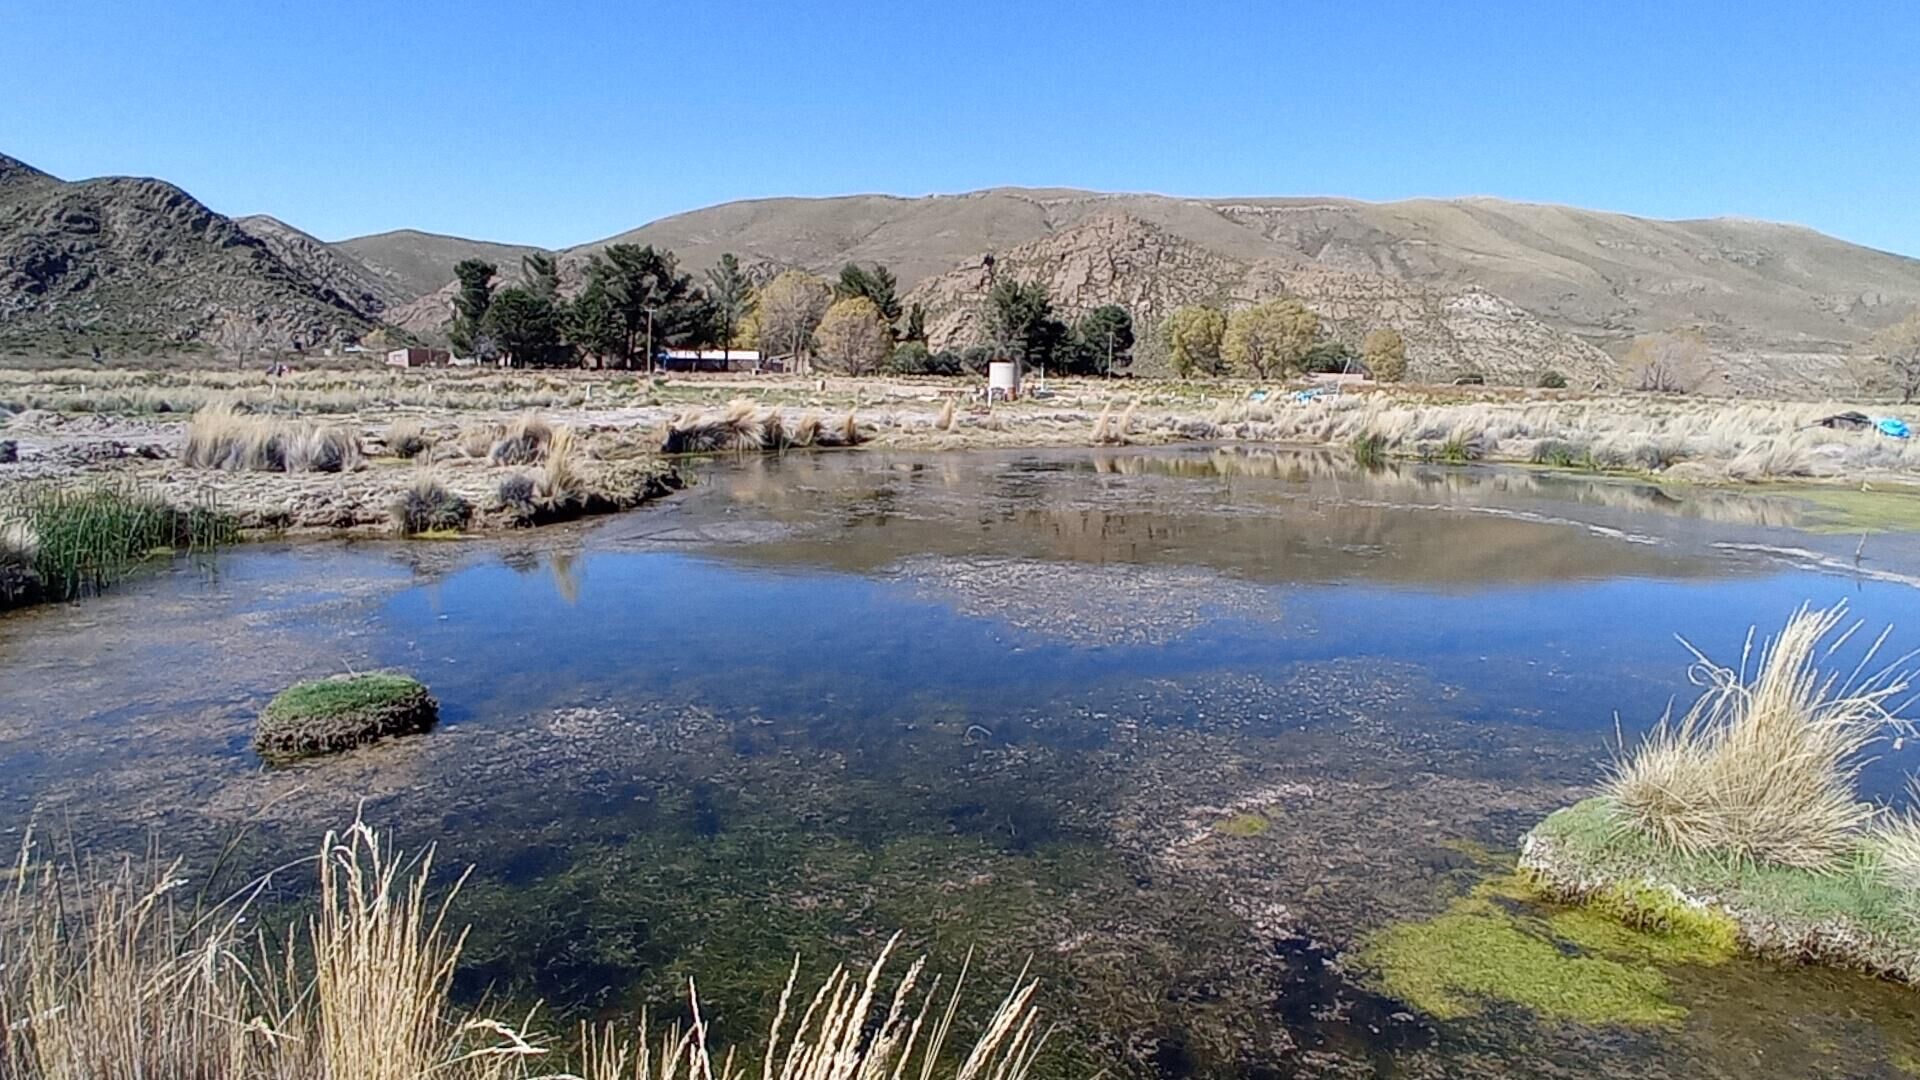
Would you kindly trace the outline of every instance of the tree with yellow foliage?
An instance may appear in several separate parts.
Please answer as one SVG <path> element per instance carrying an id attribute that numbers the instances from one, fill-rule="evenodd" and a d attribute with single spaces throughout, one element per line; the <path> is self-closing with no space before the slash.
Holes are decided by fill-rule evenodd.
<path id="1" fill-rule="evenodd" d="M 1237 311 L 1229 318 L 1222 344 L 1223 355 L 1236 371 L 1259 378 L 1266 378 L 1298 367 L 1319 336 L 1319 317 L 1297 299 L 1288 298 L 1268 301 Z"/>
<path id="2" fill-rule="evenodd" d="M 862 375 L 876 368 L 889 357 L 893 344 L 890 326 L 876 302 L 864 295 L 853 295 L 837 301 L 827 310 L 814 335 L 821 357 L 842 365 L 849 375 Z"/>

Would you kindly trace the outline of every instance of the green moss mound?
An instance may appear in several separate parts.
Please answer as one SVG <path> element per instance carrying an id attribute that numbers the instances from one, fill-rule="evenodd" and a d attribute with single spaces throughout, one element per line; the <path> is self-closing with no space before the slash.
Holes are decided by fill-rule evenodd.
<path id="1" fill-rule="evenodd" d="M 1261 814 L 1250 812 L 1242 812 L 1223 819 L 1214 825 L 1215 831 L 1230 836 L 1248 838 L 1263 835 L 1269 832 L 1272 827 L 1271 821 Z"/>
<path id="2" fill-rule="evenodd" d="M 438 704 L 422 683 L 403 674 L 385 672 L 337 676 L 297 684 L 274 697 L 260 716 L 254 740 L 254 749 L 271 762 L 341 751 L 391 736 L 423 732 L 431 727 L 438 718 Z"/>
<path id="3" fill-rule="evenodd" d="M 1663 968 L 1683 964 L 1715 965 L 1731 955 L 1731 927 L 1708 920 L 1680 919 L 1664 926 L 1630 927 L 1593 909 L 1542 905 L 1530 877 L 1523 874 L 1491 878 L 1435 919 L 1393 926 L 1369 939 L 1359 954 L 1360 963 L 1374 972 L 1385 991 L 1440 1019 L 1456 1019 L 1477 1013 L 1486 1001 L 1520 1005 L 1548 1017 L 1590 1024 L 1661 1026 L 1679 1022 L 1687 1011 L 1672 1000 Z"/>
<path id="4" fill-rule="evenodd" d="M 1735 858 L 1689 856 L 1667 850 L 1621 822 L 1608 801 L 1594 797 L 1551 815 L 1524 838 L 1521 863 L 1544 892 L 1624 925 L 1653 928 L 1683 926 L 1733 942 L 1758 955 L 1786 961 L 1808 960 L 1833 964 L 1920 985 L 1920 909 L 1915 897 L 1892 886 L 1881 871 L 1871 837 L 1864 837 L 1849 859 L 1820 872 Z"/>

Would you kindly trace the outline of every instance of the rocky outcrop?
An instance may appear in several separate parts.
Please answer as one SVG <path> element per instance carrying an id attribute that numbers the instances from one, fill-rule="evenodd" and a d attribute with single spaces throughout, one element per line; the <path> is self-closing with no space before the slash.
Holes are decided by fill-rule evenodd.
<path id="1" fill-rule="evenodd" d="M 108 178 L 68 184 L 7 158 L 0 168 L 0 350 L 84 353 L 96 344 L 108 352 L 150 352 L 209 347 L 228 351 L 355 339 L 376 325 L 373 315 L 326 282 L 313 280 L 281 258 L 268 243 L 171 184 L 152 179 Z"/>
<path id="2" fill-rule="evenodd" d="M 981 261 L 921 283 L 905 299 L 926 306 L 934 347 L 960 346 L 975 341 L 984 298 L 995 274 L 1046 283 L 1061 314 L 1071 318 L 1109 302 L 1128 307 L 1144 331 L 1182 304 L 1209 303 L 1230 309 L 1270 298 L 1296 296 L 1320 315 L 1327 337 L 1358 347 L 1366 332 L 1382 326 L 1398 330 L 1407 342 L 1410 369 L 1415 377 L 1440 380 L 1473 370 L 1496 382 L 1531 383 L 1545 370 L 1557 370 L 1577 386 L 1612 381 L 1613 362 L 1600 349 L 1549 327 L 1505 299 L 1478 288 L 1443 289 L 1361 270 L 1332 270 L 1296 260 L 1240 261 L 1215 253 L 1130 214 L 1109 212 L 997 255 L 991 268 Z"/>

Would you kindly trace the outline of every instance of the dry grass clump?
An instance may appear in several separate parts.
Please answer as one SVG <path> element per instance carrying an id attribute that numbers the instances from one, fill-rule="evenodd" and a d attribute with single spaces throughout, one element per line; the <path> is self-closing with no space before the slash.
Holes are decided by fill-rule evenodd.
<path id="1" fill-rule="evenodd" d="M 662 454 L 682 454 L 730 452 L 745 453 L 775 452 L 794 447 L 837 447 L 858 445 L 862 440 L 855 414 L 850 411 L 839 425 L 827 425 L 811 413 L 790 427 L 779 409 L 762 410 L 751 401 L 735 400 L 721 413 L 682 414 L 669 421 L 660 446 Z"/>
<path id="2" fill-rule="evenodd" d="M 644 1014 L 637 1026 L 583 1026 L 578 1045 L 558 1048 L 530 1028 L 456 1011 L 448 997 L 466 937 L 448 918 L 465 875 L 438 901 L 428 894 L 433 852 L 406 861 L 362 822 L 325 837 L 317 857 L 318 905 L 306 925 L 247 931 L 252 899 L 268 886 L 264 878 L 225 902 L 204 906 L 188 898 L 178 863 L 141 869 L 126 861 L 106 877 L 35 862 L 30 836 L 0 906 L 0 1075 L 28 1080 L 104 1077 L 193 1077 L 199 1080 L 495 1080 L 570 1075 L 585 1080 L 746 1080 L 733 1052 L 710 1048 L 697 994 L 689 985 L 692 1027 L 650 1033 Z M 779 1001 L 760 1074 L 785 1080 L 900 1077 L 1022 1080 L 1046 1040 L 1033 1001 L 1037 983 L 1022 975 L 989 1018 L 978 1041 L 958 1061 L 946 1052 L 965 973 L 937 1014 L 932 990 L 915 1005 L 925 960 L 914 962 L 882 1009 L 876 993 L 897 942 L 896 935 L 861 979 L 840 967 L 812 994 L 792 1029 L 798 961 Z"/>
<path id="3" fill-rule="evenodd" d="M 1669 848 L 1687 854 L 1722 853 L 1808 869 L 1830 868 L 1850 850 L 1876 811 L 1856 795 L 1855 780 L 1865 751 L 1898 723 L 1888 702 L 1908 689 L 1907 675 L 1891 668 L 1862 678 L 1887 635 L 1883 633 L 1845 682 L 1836 673 L 1823 676 L 1815 665 L 1850 639 L 1861 624 L 1840 629 L 1847 612 L 1844 602 L 1824 611 L 1803 606 L 1760 652 L 1756 673 L 1747 677 L 1754 644 L 1750 635 L 1738 670 L 1717 665 L 1694 649 L 1693 678 L 1705 691 L 1678 723 L 1669 715 L 1630 753 L 1624 753 L 1611 765 L 1605 791 L 1631 826 Z"/>
<path id="4" fill-rule="evenodd" d="M 1883 872 L 1895 886 L 1920 895 L 1920 776 L 1909 780 L 1908 790 L 1909 806 L 1904 811 L 1889 816 L 1876 832 Z"/>
<path id="5" fill-rule="evenodd" d="M 240 413 L 231 404 L 209 405 L 195 412 L 189 424 L 181 459 L 189 466 L 233 471 L 338 472 L 360 467 L 364 459 L 357 432 L 345 427 Z"/>
<path id="6" fill-rule="evenodd" d="M 525 465 L 538 463 L 546 457 L 554 432 L 553 426 L 536 414 L 525 414 L 504 429 L 492 442 L 487 455 L 491 464 L 498 466 Z"/>
<path id="7" fill-rule="evenodd" d="M 391 505 L 389 511 L 397 531 L 404 535 L 462 530 L 471 518 L 472 506 L 467 500 L 448 490 L 432 473 L 422 472 L 406 490 Z"/>
<path id="8" fill-rule="evenodd" d="M 432 443 L 426 434 L 424 426 L 420 421 L 408 417 L 390 423 L 384 437 L 386 447 L 392 455 L 409 459 L 417 457 L 431 449 Z"/>

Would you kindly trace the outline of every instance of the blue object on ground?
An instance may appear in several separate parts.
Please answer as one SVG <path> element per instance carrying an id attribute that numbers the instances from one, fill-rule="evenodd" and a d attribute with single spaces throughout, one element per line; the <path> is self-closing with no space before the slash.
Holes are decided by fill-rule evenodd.
<path id="1" fill-rule="evenodd" d="M 1259 402 L 1265 401 L 1268 395 L 1267 390 L 1254 390 L 1249 393 L 1248 397 L 1250 401 Z"/>
<path id="2" fill-rule="evenodd" d="M 1906 422 L 1897 418 L 1888 417 L 1876 419 L 1875 425 L 1881 434 L 1898 439 L 1908 439 L 1911 435 L 1911 431 Z"/>

